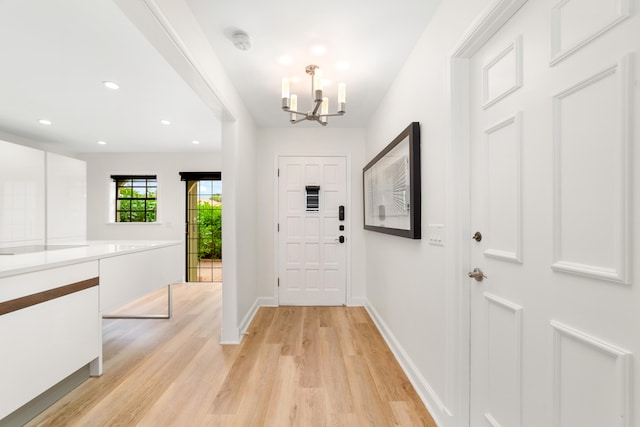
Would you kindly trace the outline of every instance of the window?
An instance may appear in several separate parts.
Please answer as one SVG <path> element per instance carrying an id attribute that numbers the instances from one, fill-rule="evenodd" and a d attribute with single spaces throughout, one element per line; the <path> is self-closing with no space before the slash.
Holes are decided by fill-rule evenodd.
<path id="1" fill-rule="evenodd" d="M 115 184 L 115 208 L 115 222 L 156 222 L 157 212 L 157 177 L 154 175 L 112 175 L 111 177 Z"/>

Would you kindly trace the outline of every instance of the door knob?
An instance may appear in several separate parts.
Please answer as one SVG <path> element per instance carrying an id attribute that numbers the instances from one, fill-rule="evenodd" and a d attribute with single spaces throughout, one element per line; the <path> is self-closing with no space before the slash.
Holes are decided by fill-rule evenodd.
<path id="1" fill-rule="evenodd" d="M 482 239 L 482 235 L 478 230 L 472 237 L 475 241 L 480 242 Z"/>
<path id="2" fill-rule="evenodd" d="M 484 274 L 480 268 L 474 268 L 474 270 L 468 273 L 468 277 L 473 278 L 477 281 L 483 281 L 484 278 L 488 278 Z"/>

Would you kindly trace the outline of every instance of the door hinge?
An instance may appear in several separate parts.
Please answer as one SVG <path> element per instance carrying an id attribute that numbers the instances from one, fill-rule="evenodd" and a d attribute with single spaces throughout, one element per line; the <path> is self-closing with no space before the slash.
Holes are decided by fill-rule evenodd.
<path id="1" fill-rule="evenodd" d="M 277 224 L 277 232 L 279 232 L 280 231 L 279 224 L 278 222 Z"/>
<path id="2" fill-rule="evenodd" d="M 279 288 L 280 284 L 280 280 L 281 279 L 277 278 L 277 285 Z"/>
<path id="3" fill-rule="evenodd" d="M 277 175 L 279 178 L 280 174 L 280 170 L 278 167 L 277 171 Z"/>

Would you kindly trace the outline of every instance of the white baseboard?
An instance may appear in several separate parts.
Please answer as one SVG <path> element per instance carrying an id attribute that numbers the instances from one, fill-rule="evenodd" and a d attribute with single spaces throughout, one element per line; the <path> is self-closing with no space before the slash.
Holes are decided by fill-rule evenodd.
<path id="1" fill-rule="evenodd" d="M 277 307 L 278 305 L 277 299 L 274 297 L 259 297 L 256 302 L 260 308 L 260 306 L 269 307 Z"/>
<path id="2" fill-rule="evenodd" d="M 347 306 L 359 306 L 366 307 L 367 303 L 367 299 L 364 297 L 352 297 L 347 299 Z"/>
<path id="3" fill-rule="evenodd" d="M 220 344 L 225 345 L 236 345 L 241 343 L 242 336 L 238 328 L 233 328 L 229 331 L 228 329 L 222 329 L 220 337 Z"/>
<path id="4" fill-rule="evenodd" d="M 277 302 L 275 298 L 263 297 L 258 297 L 255 301 L 247 313 L 244 317 L 240 325 L 239 332 L 241 341 L 248 329 L 259 308 L 263 306 L 266 307 L 272 307 L 277 306 Z"/>
<path id="5" fill-rule="evenodd" d="M 367 300 L 365 307 L 388 345 L 422 401 L 438 426 L 445 426 L 452 414 L 447 408 L 437 394 L 429 384 L 407 353 L 397 340 L 391 331 L 371 304 Z"/>

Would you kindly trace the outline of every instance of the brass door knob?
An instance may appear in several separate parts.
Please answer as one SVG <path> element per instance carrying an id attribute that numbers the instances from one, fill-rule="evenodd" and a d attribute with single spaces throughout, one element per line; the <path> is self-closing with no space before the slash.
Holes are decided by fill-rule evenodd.
<path id="1" fill-rule="evenodd" d="M 474 278 L 475 280 L 479 282 L 483 281 L 484 278 L 488 278 L 484 274 L 480 268 L 474 268 L 474 270 L 468 273 L 468 275 L 470 278 Z"/>

